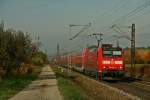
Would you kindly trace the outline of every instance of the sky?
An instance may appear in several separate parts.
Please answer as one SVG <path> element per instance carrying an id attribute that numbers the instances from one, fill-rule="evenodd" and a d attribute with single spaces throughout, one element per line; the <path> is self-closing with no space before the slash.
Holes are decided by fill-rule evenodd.
<path id="1" fill-rule="evenodd" d="M 122 35 L 126 35 L 130 37 L 130 31 L 131 29 L 127 27 L 134 23 L 136 24 L 136 46 L 150 46 L 150 39 L 149 41 L 150 35 L 150 0 L 0 0 L 0 20 L 4 20 L 5 24 L 5 29 L 12 28 L 18 30 L 22 30 L 22 31 L 31 33 L 33 37 L 40 36 L 40 40 L 42 43 L 42 48 L 47 51 L 49 55 L 56 55 L 56 48 L 57 42 L 60 46 L 60 53 L 67 52 L 74 50 L 79 50 L 87 45 L 91 45 L 96 44 L 96 39 L 88 37 L 88 34 L 97 33 L 103 33 L 103 43 L 115 43 L 116 38 L 112 37 L 115 35 L 121 36 Z M 71 32 L 69 26 L 70 24 L 81 25 L 87 25 L 88 23 L 92 23 L 91 27 L 90 27 L 80 34 L 78 37 L 71 41 L 69 39 L 81 30 L 84 26 L 71 27 Z M 130 41 L 125 38 L 121 38 L 119 41 L 121 46 L 124 47 L 130 46 Z M 109 27 L 115 24 L 124 32 L 118 33 Z"/>

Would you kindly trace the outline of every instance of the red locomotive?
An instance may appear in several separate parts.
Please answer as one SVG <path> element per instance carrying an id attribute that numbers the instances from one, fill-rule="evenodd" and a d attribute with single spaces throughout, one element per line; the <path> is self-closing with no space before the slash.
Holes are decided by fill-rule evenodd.
<path id="1" fill-rule="evenodd" d="M 106 79 L 111 78 L 120 78 L 124 76 L 124 65 L 123 52 L 122 48 L 118 47 L 114 47 L 110 44 L 102 44 L 102 47 L 96 48 L 98 47 L 92 48 L 84 48 L 82 54 L 74 55 L 69 55 L 61 56 L 58 61 L 58 63 L 65 67 L 67 66 L 76 70 L 86 73 L 98 76 L 98 78 Z"/>

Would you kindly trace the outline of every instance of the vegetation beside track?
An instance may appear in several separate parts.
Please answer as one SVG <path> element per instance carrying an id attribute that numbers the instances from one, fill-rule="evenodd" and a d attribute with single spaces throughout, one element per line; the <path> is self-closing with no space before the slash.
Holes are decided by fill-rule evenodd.
<path id="1" fill-rule="evenodd" d="M 58 80 L 58 84 L 59 88 L 63 95 L 64 99 L 65 100 L 83 100 L 83 97 L 79 88 L 79 87 L 72 83 L 72 81 L 68 79 L 61 77 L 59 77 Z"/>
<path id="2" fill-rule="evenodd" d="M 33 68 L 33 72 L 31 73 L 26 74 L 22 75 L 21 75 L 5 76 L 1 82 L 0 83 L 0 100 L 6 100 L 13 96 L 23 89 L 34 80 L 36 79 L 41 70 L 41 67 L 39 66 L 37 66 Z"/>
<path id="3" fill-rule="evenodd" d="M 135 64 L 135 76 L 138 78 L 144 79 L 150 81 L 150 64 Z M 130 64 L 126 64 L 125 67 L 126 74 L 130 74 L 131 72 L 131 65 Z"/>
<path id="4" fill-rule="evenodd" d="M 0 26 L 0 100 L 5 100 L 9 98 L 20 91 L 21 90 L 37 77 L 37 76 L 42 68 L 38 66 L 42 66 L 49 61 L 46 54 L 40 49 L 41 43 L 38 36 L 37 39 L 37 41 L 34 40 L 29 33 L 12 29 L 4 29 L 4 27 Z"/>
<path id="5" fill-rule="evenodd" d="M 67 69 L 65 67 L 62 71 L 63 71 L 62 73 L 66 73 L 64 74 L 61 74 L 61 71 L 61 66 L 60 68 L 58 67 L 60 69 L 56 69 L 60 71 L 60 73 L 57 73 L 55 74 L 65 78 L 66 80 L 66 76 L 65 74 L 67 74 L 70 76 L 71 80 L 73 80 L 73 82 L 83 89 L 85 92 L 86 93 L 89 95 L 90 99 L 89 98 L 84 100 L 101 100 L 99 99 L 104 100 L 134 100 L 132 99 L 138 100 L 139 98 L 135 96 L 131 95 L 133 94 L 126 93 L 119 89 L 118 91 L 118 89 L 108 85 L 109 84 L 105 84 L 105 82 L 101 81 L 99 81 L 92 79 L 91 78 L 86 76 L 79 73 L 73 72 L 73 71 L 69 73 Z M 55 68 L 57 68 L 56 66 Z M 65 90 L 64 88 L 63 90 Z M 58 79 L 58 76 L 57 77 Z"/>
<path id="6" fill-rule="evenodd" d="M 63 96 L 64 100 L 96 100 L 94 99 L 93 98 L 88 96 L 85 91 L 86 90 L 84 90 L 77 84 L 76 83 L 74 80 L 74 75 L 67 75 L 69 74 L 59 67 L 53 66 L 52 68 L 53 70 L 56 74 L 57 79 L 58 83 L 58 86 L 60 91 Z"/>

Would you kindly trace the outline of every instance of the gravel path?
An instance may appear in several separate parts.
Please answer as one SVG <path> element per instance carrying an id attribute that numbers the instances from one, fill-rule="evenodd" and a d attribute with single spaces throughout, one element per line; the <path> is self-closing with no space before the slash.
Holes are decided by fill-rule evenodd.
<path id="1" fill-rule="evenodd" d="M 59 92 L 57 85 L 57 81 L 53 71 L 52 71 L 51 67 L 47 65 L 48 66 L 43 67 L 43 69 L 38 79 L 34 81 L 26 88 L 13 97 L 8 100 L 62 100 L 62 97 Z"/>

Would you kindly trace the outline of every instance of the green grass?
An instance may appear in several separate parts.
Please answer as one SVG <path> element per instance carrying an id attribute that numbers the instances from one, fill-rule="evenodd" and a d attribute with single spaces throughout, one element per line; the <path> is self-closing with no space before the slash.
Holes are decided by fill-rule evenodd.
<path id="1" fill-rule="evenodd" d="M 74 85 L 76 84 L 73 84 L 71 80 L 63 78 L 64 77 L 59 77 L 58 80 L 58 85 L 61 92 L 63 94 L 64 100 L 83 100 L 84 99 L 81 92 L 79 87 L 77 86 Z"/>
<path id="2" fill-rule="evenodd" d="M 30 82 L 34 80 L 38 77 L 37 76 L 36 74 L 26 74 L 28 75 L 17 76 L 13 76 L 5 77 L 2 81 L 1 83 L 0 81 L 0 100 L 6 100 L 11 97 L 15 95 L 17 93 L 23 89 L 30 83 L 32 83 Z"/>
<path id="3" fill-rule="evenodd" d="M 82 90 L 78 85 L 74 83 L 73 79 L 65 75 L 68 75 L 66 73 L 62 73 L 61 71 L 62 70 L 55 67 L 53 67 L 53 71 L 56 73 L 58 85 L 60 91 L 63 96 L 64 100 L 85 100 L 85 98 L 82 92 Z"/>

